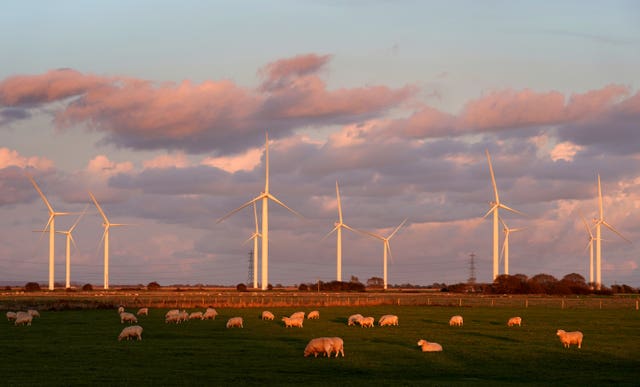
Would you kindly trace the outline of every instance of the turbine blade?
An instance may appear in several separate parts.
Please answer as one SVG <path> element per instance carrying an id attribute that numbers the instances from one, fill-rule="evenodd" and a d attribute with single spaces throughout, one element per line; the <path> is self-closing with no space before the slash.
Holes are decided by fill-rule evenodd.
<path id="1" fill-rule="evenodd" d="M 385 248 L 386 248 L 389 255 L 391 261 L 395 263 L 395 260 L 391 251 L 390 244 L 388 240 L 388 238 L 385 242 Z"/>
<path id="2" fill-rule="evenodd" d="M 501 203 L 498 205 L 499 207 L 512 212 L 515 213 L 519 214 L 523 216 L 527 216 L 526 214 L 522 213 L 522 212 L 509 207 Z"/>
<path id="3" fill-rule="evenodd" d="M 340 227 L 338 224 L 337 226 L 336 226 L 321 239 L 323 240 L 325 239 L 330 235 Z"/>
<path id="4" fill-rule="evenodd" d="M 355 229 L 352 229 L 355 231 L 361 234 L 378 239 L 384 241 L 385 239 L 385 238 L 381 236 L 367 231 Z"/>
<path id="5" fill-rule="evenodd" d="M 79 222 L 85 214 L 88 208 L 89 204 L 87 204 L 84 209 L 83 211 L 79 216 L 75 222 L 71 227 L 69 230 L 69 232 L 72 232 L 78 224 Z"/>
<path id="6" fill-rule="evenodd" d="M 268 131 L 265 131 L 265 193 L 269 193 L 269 146 Z"/>
<path id="7" fill-rule="evenodd" d="M 262 193 L 261 195 L 247 202 L 241 206 L 228 213 L 222 217 L 217 220 L 216 223 L 219 223 L 223 221 L 239 211 L 261 199 L 265 196 Z"/>
<path id="8" fill-rule="evenodd" d="M 269 193 L 268 195 L 267 193 L 267 197 L 275 202 L 288 210 L 294 214 L 301 218 L 304 218 L 304 216 L 287 206 L 273 195 Z"/>
<path id="9" fill-rule="evenodd" d="M 485 149 L 490 171 L 492 181 L 492 185 L 494 190 L 495 198 L 495 202 L 500 204 L 498 190 L 492 165 L 491 160 L 490 153 L 489 155 L 488 149 Z"/>
<path id="10" fill-rule="evenodd" d="M 50 213 L 54 213 L 54 211 L 52 207 L 47 199 L 33 178 L 29 175 L 27 175 L 30 180 L 37 191 L 40 195 L 48 209 Z"/>
<path id="11" fill-rule="evenodd" d="M 339 218 L 339 222 L 342 223 L 343 221 L 341 205 L 341 201 L 338 183 L 338 181 L 336 181 L 336 189 L 337 201 Z"/>
<path id="12" fill-rule="evenodd" d="M 500 223 L 502 224 L 504 229 L 508 229 L 508 227 L 504 221 L 503 221 L 502 217 L 499 216 L 498 218 Z"/>
<path id="13" fill-rule="evenodd" d="M 256 235 L 259 231 L 259 227 L 258 223 L 257 210 L 256 202 L 254 200 L 253 204 L 253 208 L 255 224 L 255 229 Z"/>
<path id="14" fill-rule="evenodd" d="M 407 218 L 405 218 L 394 230 L 387 238 L 387 240 L 391 239 L 397 232 L 405 223 L 407 220 Z"/>
<path id="15" fill-rule="evenodd" d="M 600 220 L 602 220 L 604 219 L 603 214 L 603 203 L 602 196 L 601 183 L 600 176 L 598 173 L 597 177 L 598 181 L 598 203 Z"/>
<path id="16" fill-rule="evenodd" d="M 508 237 L 505 237 L 505 238 L 502 245 L 499 262 L 500 264 L 503 261 L 504 257 L 505 249 L 506 245 L 508 242 Z"/>
<path id="17" fill-rule="evenodd" d="M 485 218 L 495 210 L 499 207 L 498 204 L 494 204 L 490 209 L 483 217 L 484 218 Z"/>
<path id="18" fill-rule="evenodd" d="M 76 243 L 75 240 L 70 232 L 69 231 L 68 237 L 69 235 L 70 241 L 71 241 L 73 245 L 76 250 L 79 250 L 79 248 L 78 248 Z"/>
<path id="19" fill-rule="evenodd" d="M 102 217 L 105 224 L 109 224 L 109 221 L 104 212 L 97 201 L 93 194 L 89 191 L 89 194 L 91 198 L 99 212 Z"/>
<path id="20" fill-rule="evenodd" d="M 245 244 L 250 241 L 253 240 L 253 239 L 258 237 L 258 235 L 259 234 L 255 233 L 250 237 L 248 238 L 242 243 Z"/>
<path id="21" fill-rule="evenodd" d="M 627 242 L 632 243 L 630 240 L 625 237 L 618 231 L 612 226 L 610 224 L 603 220 L 602 223 L 605 226 L 615 233 Z"/>
<path id="22" fill-rule="evenodd" d="M 586 229 L 590 237 L 593 238 L 593 235 L 589 226 L 584 216 L 580 213 L 581 218 Z"/>
<path id="23" fill-rule="evenodd" d="M 342 226 L 343 227 L 353 232 L 360 233 L 361 233 L 361 231 L 353 228 L 343 223 Z"/>

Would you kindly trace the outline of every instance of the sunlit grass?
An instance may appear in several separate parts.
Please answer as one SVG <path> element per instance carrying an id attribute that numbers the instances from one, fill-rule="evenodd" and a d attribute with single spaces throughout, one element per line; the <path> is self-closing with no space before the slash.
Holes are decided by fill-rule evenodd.
<path id="1" fill-rule="evenodd" d="M 218 309 L 220 314 L 215 321 L 192 321 L 178 325 L 164 324 L 164 310 L 151 309 L 149 317 L 140 317 L 140 325 L 144 327 L 143 341 L 117 342 L 117 335 L 123 327 L 115 310 L 87 310 L 46 312 L 29 327 L 15 327 L 9 322 L 0 325 L 0 365 L 4 385 L 194 385 L 266 384 L 273 385 L 410 385 L 421 384 L 456 385 L 460 384 L 487 385 L 506 384 L 559 385 L 637 385 L 639 376 L 640 316 L 636 310 L 583 310 L 380 306 L 376 307 L 272 308 L 277 321 L 259 320 L 260 309 Z M 345 358 L 303 358 L 303 350 L 309 339 L 320 336 L 341 336 L 345 342 Z M 345 319 L 354 312 L 378 318 L 383 314 L 398 314 L 400 321 L 399 327 L 349 328 Z M 320 309 L 320 320 L 305 320 L 303 328 L 284 328 L 278 318 L 298 310 Z M 564 349 L 554 333 L 559 329 L 584 331 L 583 349 Z M 443 353 L 422 353 L 415 343 L 421 338 L 440 343 L 444 348 Z M 226 319 L 240 315 L 245 319 L 244 329 L 225 329 Z M 448 318 L 456 313 L 464 316 L 464 327 L 448 327 Z M 523 326 L 507 328 L 506 319 L 516 315 L 523 317 Z"/>

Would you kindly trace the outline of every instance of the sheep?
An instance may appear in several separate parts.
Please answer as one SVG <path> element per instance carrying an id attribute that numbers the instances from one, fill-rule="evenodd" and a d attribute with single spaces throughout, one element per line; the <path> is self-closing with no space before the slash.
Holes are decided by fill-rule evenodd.
<path id="1" fill-rule="evenodd" d="M 304 319 L 305 315 L 305 312 L 295 312 L 288 318 L 295 319 L 299 318 Z"/>
<path id="2" fill-rule="evenodd" d="M 418 341 L 417 345 L 421 347 L 423 353 L 424 352 L 436 352 L 441 351 L 443 350 L 441 345 L 437 343 L 433 342 L 427 342 L 426 340 L 422 339 Z"/>
<path id="3" fill-rule="evenodd" d="M 262 320 L 274 320 L 275 316 L 269 311 L 263 311 L 261 317 Z"/>
<path id="4" fill-rule="evenodd" d="M 241 317 L 234 317 L 229 319 L 226 325 L 227 328 L 231 328 L 236 327 L 243 328 L 243 318 Z"/>
<path id="5" fill-rule="evenodd" d="M 127 322 L 132 323 L 137 323 L 138 321 L 135 315 L 131 313 L 127 312 L 121 312 L 120 315 L 121 323 Z"/>
<path id="6" fill-rule="evenodd" d="M 282 317 L 282 321 L 284 322 L 286 328 L 291 327 L 297 327 L 302 328 L 303 326 L 303 320 L 302 318 L 298 318 Z"/>
<path id="7" fill-rule="evenodd" d="M 189 314 L 189 319 L 198 319 L 203 320 L 203 313 L 201 312 L 193 312 Z"/>
<path id="8" fill-rule="evenodd" d="M 35 318 L 36 317 L 40 317 L 40 313 L 36 310 L 32 309 L 30 309 L 26 312 L 30 315 Z"/>
<path id="9" fill-rule="evenodd" d="M 308 313 L 310 314 L 307 315 L 307 319 L 318 319 L 320 318 L 319 311 L 315 310 Z"/>
<path id="10" fill-rule="evenodd" d="M 329 338 L 325 337 L 321 337 L 319 338 L 315 338 L 310 340 L 306 347 L 304 351 L 304 357 L 307 357 L 312 354 L 316 357 L 320 354 L 324 354 L 326 356 L 330 357 L 332 352 L 333 345 L 333 341 Z"/>
<path id="11" fill-rule="evenodd" d="M 344 357 L 344 342 L 342 338 L 338 337 L 330 337 L 332 338 L 328 338 L 332 341 L 332 353 L 334 350 L 337 358 L 339 353 L 343 355 L 341 356 Z M 331 356 L 331 352 L 330 351 L 329 356 L 330 357 Z"/>
<path id="12" fill-rule="evenodd" d="M 522 321 L 521 317 L 513 317 L 508 320 L 507 325 L 510 327 L 515 325 L 520 326 Z"/>
<path id="13" fill-rule="evenodd" d="M 379 320 L 379 326 L 393 326 L 391 325 L 397 326 L 398 324 L 398 317 L 395 315 L 383 315 Z"/>
<path id="14" fill-rule="evenodd" d="M 16 315 L 16 319 L 14 323 L 16 326 L 20 325 L 24 325 L 31 326 L 32 321 L 33 317 L 28 313 L 23 311 L 19 311 Z"/>
<path id="15" fill-rule="evenodd" d="M 374 321 L 375 321 L 374 317 L 365 317 L 359 320 L 359 325 L 360 323 L 361 327 L 373 327 L 374 325 Z"/>
<path id="16" fill-rule="evenodd" d="M 180 322 L 180 319 L 178 314 L 170 314 L 172 315 L 168 315 L 165 319 L 165 323 L 176 323 L 176 324 Z"/>
<path id="17" fill-rule="evenodd" d="M 17 313 L 16 312 L 8 311 L 6 314 L 7 320 L 10 321 L 15 321 L 17 317 Z"/>
<path id="18" fill-rule="evenodd" d="M 203 316 L 203 319 L 215 319 L 218 313 L 217 312 L 214 308 L 207 308 Z"/>
<path id="19" fill-rule="evenodd" d="M 361 314 L 355 314 L 348 317 L 348 326 L 352 326 L 357 324 L 363 317 Z"/>
<path id="20" fill-rule="evenodd" d="M 142 336 L 143 329 L 141 326 L 137 325 L 132 325 L 134 326 L 128 326 L 124 328 L 121 332 L 118 337 L 118 341 L 120 341 L 125 338 L 128 340 L 132 338 L 137 338 L 137 340 L 141 341 L 142 339 L 141 334 Z"/>
<path id="21" fill-rule="evenodd" d="M 455 315 L 450 318 L 449 325 L 452 326 L 463 326 L 463 317 L 459 315 Z"/>
<path id="22" fill-rule="evenodd" d="M 124 312 L 125 312 L 125 308 L 123 306 L 119 306 L 118 309 L 118 314 L 120 314 Z"/>
<path id="23" fill-rule="evenodd" d="M 136 314 L 139 316 L 143 315 L 148 316 L 148 308 L 144 307 L 139 309 Z"/>
<path id="24" fill-rule="evenodd" d="M 583 333 L 579 331 L 567 332 L 561 329 L 557 330 L 557 335 L 562 343 L 564 348 L 569 348 L 571 344 L 577 344 L 578 348 L 581 348 L 581 344 L 583 339 Z"/>
<path id="25" fill-rule="evenodd" d="M 165 318 L 169 318 L 167 317 L 174 315 L 179 315 L 180 311 L 177 309 L 174 309 L 167 311 L 165 315 Z"/>
<path id="26" fill-rule="evenodd" d="M 178 318 L 178 322 L 184 322 L 189 320 L 189 313 L 184 310 L 180 312 L 179 311 Z"/>

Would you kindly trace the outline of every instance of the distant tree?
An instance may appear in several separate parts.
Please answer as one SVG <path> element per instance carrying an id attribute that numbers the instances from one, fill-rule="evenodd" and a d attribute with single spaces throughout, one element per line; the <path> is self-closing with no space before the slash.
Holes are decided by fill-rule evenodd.
<path id="1" fill-rule="evenodd" d="M 569 290 L 572 294 L 590 294 L 590 289 L 586 282 L 585 278 L 581 275 L 576 273 L 572 273 L 564 276 L 561 281 L 562 285 L 567 286 Z"/>
<path id="2" fill-rule="evenodd" d="M 530 293 L 541 294 L 554 294 L 556 286 L 558 282 L 556 278 L 551 275 L 547 274 L 538 274 L 530 278 L 528 282 Z"/>
<path id="3" fill-rule="evenodd" d="M 309 289 L 308 285 L 307 285 L 303 283 L 301 283 L 298 288 L 299 291 L 308 291 Z"/>
<path id="4" fill-rule="evenodd" d="M 522 279 L 527 277 L 522 275 L 514 276 L 504 274 L 499 276 L 494 280 L 493 287 L 493 293 L 500 294 L 521 294 L 526 292 L 526 283 Z"/>
<path id="5" fill-rule="evenodd" d="M 84 285 L 83 284 L 82 289 L 84 291 L 91 291 L 93 290 L 93 286 L 90 284 L 88 283 Z"/>
<path id="6" fill-rule="evenodd" d="M 39 291 L 41 290 L 40 285 L 36 282 L 29 282 L 25 284 L 24 289 L 27 292 L 34 292 Z"/>
<path id="7" fill-rule="evenodd" d="M 383 278 L 377 277 L 372 277 L 367 280 L 367 287 L 374 288 L 381 288 L 384 286 L 384 282 Z"/>
<path id="8" fill-rule="evenodd" d="M 240 283 L 236 286 L 236 290 L 240 292 L 245 292 L 247 291 L 247 287 L 244 283 Z"/>
<path id="9" fill-rule="evenodd" d="M 358 277 L 353 275 L 351 275 L 350 282 L 358 282 L 358 283 L 360 282 Z"/>
<path id="10" fill-rule="evenodd" d="M 272 284 L 268 284 L 267 289 L 269 290 L 273 290 L 273 285 Z"/>
<path id="11" fill-rule="evenodd" d="M 155 281 L 154 281 L 147 284 L 147 290 L 159 290 L 161 287 L 159 283 Z"/>

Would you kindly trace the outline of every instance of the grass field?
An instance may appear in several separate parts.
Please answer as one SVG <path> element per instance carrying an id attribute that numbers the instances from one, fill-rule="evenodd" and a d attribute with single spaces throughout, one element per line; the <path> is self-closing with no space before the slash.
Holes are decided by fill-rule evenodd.
<path id="1" fill-rule="evenodd" d="M 164 324 L 165 309 L 151 309 L 149 317 L 141 317 L 139 324 L 144 327 L 143 341 L 116 341 L 122 326 L 115 310 L 46 311 L 29 327 L 16 327 L 7 322 L 0 324 L 0 384 L 12 386 L 39 385 L 415 385 L 640 385 L 640 313 L 634 310 L 536 309 L 379 306 L 375 307 L 341 307 L 319 308 L 321 320 L 305 320 L 304 328 L 284 328 L 281 321 L 261 321 L 258 317 L 262 309 L 217 309 L 220 314 L 215 321 L 192 321 L 178 325 Z M 320 336 L 338 336 L 344 339 L 346 356 L 342 358 L 303 358 L 303 351 L 309 339 Z M 345 319 L 354 312 L 377 318 L 383 314 L 397 314 L 400 322 L 399 327 L 349 328 Z M 558 329 L 581 330 L 585 336 L 582 349 L 563 347 L 554 333 Z M 443 353 L 422 353 L 415 343 L 421 338 L 440 343 L 444 348 Z M 244 329 L 225 329 L 226 319 L 241 315 L 245 321 Z M 463 327 L 448 327 L 448 318 L 461 313 L 466 321 Z M 270 308 L 277 316 L 288 315 L 298 309 L 308 312 L 312 308 Z M 523 317 L 523 326 L 507 328 L 506 319 L 516 315 Z"/>

